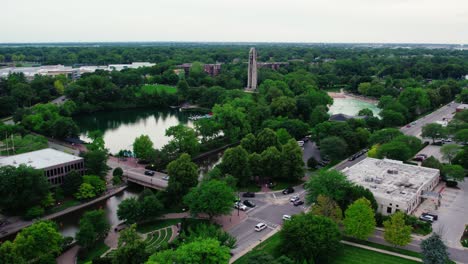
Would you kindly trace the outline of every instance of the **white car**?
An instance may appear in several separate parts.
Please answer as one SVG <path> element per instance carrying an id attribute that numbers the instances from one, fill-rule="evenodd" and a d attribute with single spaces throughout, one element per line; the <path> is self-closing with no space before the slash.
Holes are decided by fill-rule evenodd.
<path id="1" fill-rule="evenodd" d="M 291 196 L 290 202 L 294 202 L 300 200 L 299 196 L 293 196 L 292 198 Z"/>
<path id="2" fill-rule="evenodd" d="M 268 227 L 267 226 L 265 223 L 260 223 L 255 226 L 255 231 L 259 232 Z"/>
<path id="3" fill-rule="evenodd" d="M 291 216 L 289 215 L 283 215 L 282 218 L 284 221 L 288 221 L 291 220 Z"/>
<path id="4" fill-rule="evenodd" d="M 166 181 L 169 181 L 170 176 L 167 175 L 162 178 L 162 179 Z"/>
<path id="5" fill-rule="evenodd" d="M 237 202 L 234 204 L 234 207 L 235 209 L 239 209 L 243 211 L 246 211 L 248 209 L 247 206 L 246 206 L 243 204 L 239 202 Z"/>
<path id="6" fill-rule="evenodd" d="M 297 141 L 298 145 L 301 147 L 305 146 L 304 145 L 304 141 Z"/>

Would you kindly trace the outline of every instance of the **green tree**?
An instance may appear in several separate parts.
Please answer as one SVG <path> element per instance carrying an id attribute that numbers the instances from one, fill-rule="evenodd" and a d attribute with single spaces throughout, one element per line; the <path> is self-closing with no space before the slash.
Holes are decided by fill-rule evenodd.
<path id="1" fill-rule="evenodd" d="M 196 155 L 199 150 L 200 144 L 198 140 L 196 132 L 191 128 L 184 125 L 176 125 L 178 126 L 173 126 L 167 129 L 165 135 L 173 138 L 168 144 L 174 147 L 177 153 L 187 153 L 191 155 Z"/>
<path id="2" fill-rule="evenodd" d="M 170 176 L 167 189 L 166 190 L 169 196 L 176 202 L 180 202 L 184 195 L 188 193 L 189 189 L 197 185 L 198 181 L 198 172 L 197 165 L 191 161 L 190 155 L 186 154 L 182 154 L 179 158 L 169 163 L 167 167 L 168 175 Z"/>
<path id="3" fill-rule="evenodd" d="M 364 198 L 360 198 L 348 207 L 345 212 L 345 217 L 343 221 L 344 226 L 344 230 L 346 234 L 358 239 L 365 240 L 375 231 L 376 223 L 374 216 L 374 212 L 369 201 Z"/>
<path id="4" fill-rule="evenodd" d="M 443 167 L 439 160 L 434 157 L 435 156 L 431 156 L 429 157 L 423 161 L 421 165 L 424 167 L 432 168 L 440 170 L 442 170 L 442 166 Z"/>
<path id="5" fill-rule="evenodd" d="M 186 264 L 194 263 L 215 264 L 227 264 L 230 258 L 229 249 L 230 248 L 220 245 L 220 242 L 212 238 L 207 238 L 203 239 L 201 238 L 189 243 L 183 244 L 175 250 L 168 250 L 160 251 L 151 256 L 147 264 L 171 264 L 175 263 Z"/>
<path id="6" fill-rule="evenodd" d="M 211 220 L 216 216 L 221 215 L 225 215 L 229 214 L 232 210 L 233 202 L 235 200 L 235 196 L 233 190 L 224 182 L 216 180 L 211 180 L 201 184 L 200 186 L 192 188 L 190 192 L 184 197 L 184 203 L 189 207 L 190 211 L 194 216 L 200 213 L 207 214 Z"/>
<path id="7" fill-rule="evenodd" d="M 257 135 L 256 140 L 256 147 L 257 153 L 261 153 L 262 152 L 268 148 L 273 146 L 278 148 L 280 147 L 276 133 L 271 129 L 267 128 L 265 128 Z"/>
<path id="8" fill-rule="evenodd" d="M 430 102 L 429 97 L 427 93 L 424 89 L 420 88 L 406 88 L 400 94 L 398 98 L 398 101 L 409 109 L 411 113 L 415 115 L 419 115 L 426 111 L 430 106 Z"/>
<path id="9" fill-rule="evenodd" d="M 350 184 L 347 180 L 346 176 L 340 172 L 335 170 L 320 170 L 316 176 L 310 178 L 309 182 L 305 186 L 307 193 L 306 199 L 309 204 L 316 202 L 319 195 L 326 196 L 338 202 L 344 199 L 346 193 L 346 189 Z"/>
<path id="10" fill-rule="evenodd" d="M 248 134 L 251 129 L 250 125 L 247 119 L 247 116 L 243 109 L 239 108 L 236 108 L 230 104 L 224 104 L 222 105 L 215 105 L 213 108 L 213 116 L 220 125 L 225 136 L 227 138 L 233 141 L 238 140 L 244 135 Z"/>
<path id="11" fill-rule="evenodd" d="M 412 152 L 408 145 L 402 142 L 393 141 L 388 143 L 381 145 L 377 151 L 377 157 L 380 158 L 387 158 L 396 160 L 405 161 L 411 158 L 412 154 Z"/>
<path id="12" fill-rule="evenodd" d="M 13 243 L 16 252 L 24 259 L 29 260 L 42 259 L 51 256 L 56 257 L 61 252 L 62 248 L 63 237 L 58 231 L 57 225 L 51 221 L 38 221 L 32 225 L 23 229 L 16 237 Z"/>
<path id="13" fill-rule="evenodd" d="M 327 137 L 320 141 L 320 148 L 321 154 L 329 157 L 333 160 L 337 160 L 341 159 L 345 157 L 348 151 L 348 144 L 342 138 L 334 136 L 329 136 L 331 137 Z"/>
<path id="14" fill-rule="evenodd" d="M 376 131 L 370 136 L 369 141 L 372 144 L 382 144 L 387 143 L 391 141 L 397 137 L 404 134 L 402 132 L 395 128 L 387 128 Z"/>
<path id="15" fill-rule="evenodd" d="M 373 116 L 373 111 L 368 108 L 364 108 L 362 109 L 358 112 L 358 116 L 362 116 L 373 117 L 374 115 Z"/>
<path id="16" fill-rule="evenodd" d="M 313 261 L 313 263 L 328 263 L 332 259 L 331 257 L 340 247 L 340 243 L 341 235 L 337 224 L 327 217 L 317 215 L 303 214 L 293 216 L 291 221 L 285 222 L 280 234 L 280 248 L 282 252 L 300 263 L 304 261 Z"/>
<path id="17" fill-rule="evenodd" d="M 27 263 L 25 259 L 17 253 L 15 246 L 12 242 L 7 240 L 1 244 L 0 245 L 0 263 L 8 263 L 21 264 L 25 264 Z"/>
<path id="18" fill-rule="evenodd" d="M 421 242 L 421 246 L 423 258 L 423 263 L 428 264 L 446 264 L 449 260 L 449 255 L 447 251 L 447 247 L 442 240 L 439 234 L 433 232 L 430 237 L 426 239 Z"/>
<path id="19" fill-rule="evenodd" d="M 342 211 L 338 204 L 330 198 L 326 196 L 322 195 L 317 196 L 317 201 L 312 207 L 312 214 L 316 215 L 320 215 L 328 218 L 332 220 L 336 223 L 339 224 L 341 221 L 343 217 Z"/>
<path id="20" fill-rule="evenodd" d="M 186 80 L 184 79 L 182 79 L 178 81 L 177 86 L 177 92 L 181 97 L 182 101 L 185 98 L 187 98 L 189 94 L 189 86 Z"/>
<path id="21" fill-rule="evenodd" d="M 96 196 L 96 192 L 94 187 L 91 184 L 87 183 L 82 183 L 77 193 L 74 194 L 74 195 L 77 199 L 84 200 L 93 198 Z"/>
<path id="22" fill-rule="evenodd" d="M 385 226 L 384 238 L 387 242 L 395 246 L 404 246 L 410 243 L 412 239 L 411 237 L 412 227 L 405 224 L 405 216 L 402 212 L 397 212 L 391 216 L 389 220 L 383 222 L 384 228 Z"/>
<path id="23" fill-rule="evenodd" d="M 195 123 L 195 128 L 197 132 L 202 138 L 202 142 L 207 142 L 212 139 L 213 139 L 218 136 L 221 129 L 221 128 L 217 122 L 212 118 L 204 118 L 197 120 Z"/>
<path id="24" fill-rule="evenodd" d="M 107 234 L 110 228 L 110 224 L 109 224 L 104 211 L 102 210 L 91 210 L 93 211 L 88 211 L 84 213 L 80 220 L 79 224 L 80 228 L 76 236 L 76 239 L 79 245 L 83 246 L 84 248 L 88 248 L 94 244 L 98 239 L 103 239 Z"/>
<path id="25" fill-rule="evenodd" d="M 117 185 L 121 184 L 122 180 L 123 172 L 122 168 L 118 167 L 113 170 L 113 177 L 112 179 L 113 185 Z"/>
<path id="26" fill-rule="evenodd" d="M 146 161 L 150 161 L 154 159 L 154 154 L 153 143 L 149 137 L 148 135 L 142 135 L 138 137 L 134 140 L 133 147 L 133 152 L 135 153 L 136 157 L 142 160 Z"/>
<path id="27" fill-rule="evenodd" d="M 387 127 L 392 127 L 404 125 L 406 123 L 406 119 L 404 115 L 401 113 L 393 110 L 385 109 L 381 111 L 379 115 L 382 117 L 382 124 L 386 126 Z"/>
<path id="28" fill-rule="evenodd" d="M 70 196 L 73 195 L 79 190 L 80 186 L 83 182 L 82 176 L 77 172 L 78 171 L 73 170 L 68 173 L 68 175 L 64 178 L 64 182 L 62 186 L 63 190 L 65 194 Z"/>
<path id="29" fill-rule="evenodd" d="M 435 143 L 435 139 L 442 138 L 444 137 L 446 133 L 444 128 L 442 125 L 434 123 L 430 123 L 425 125 L 422 127 L 422 132 L 421 136 L 423 137 L 427 137 L 431 138 Z"/>
<path id="30" fill-rule="evenodd" d="M 144 192 L 139 198 L 140 208 L 140 212 L 139 214 L 141 218 L 141 220 L 154 218 L 160 216 L 162 213 L 163 207 L 164 207 L 162 203 L 155 194 L 153 194 L 150 190 L 148 195 L 144 195 Z"/>
<path id="31" fill-rule="evenodd" d="M 255 135 L 251 134 L 253 133 L 248 133 L 243 139 L 242 137 L 241 144 L 242 148 L 243 148 L 249 153 L 259 152 L 257 150 L 257 141 Z"/>
<path id="32" fill-rule="evenodd" d="M 293 139 L 291 135 L 290 135 L 286 129 L 282 128 L 281 128 L 277 130 L 276 133 L 278 140 L 279 143 L 283 145 L 287 143 L 290 139 Z"/>
<path id="33" fill-rule="evenodd" d="M 92 140 L 91 144 L 88 145 L 88 149 L 90 150 L 97 151 L 107 151 L 105 148 L 105 142 L 103 136 L 104 136 L 102 131 L 98 130 L 95 130 L 88 133 L 88 137 Z"/>
<path id="34" fill-rule="evenodd" d="M 283 166 L 282 172 L 283 177 L 288 181 L 292 181 L 292 182 L 300 180 L 304 177 L 304 163 L 302 157 L 302 151 L 295 140 L 291 139 L 283 146 L 281 154 L 282 168 Z"/>
<path id="35" fill-rule="evenodd" d="M 251 173 L 249 166 L 248 154 L 246 150 L 241 147 L 243 146 L 239 146 L 227 149 L 223 155 L 222 163 L 218 165 L 221 170 L 223 174 L 228 174 L 232 175 L 238 179 L 239 185 L 244 186 L 250 181 Z"/>
<path id="36" fill-rule="evenodd" d="M 139 235 L 136 230 L 136 225 L 134 224 L 129 227 L 123 230 L 120 233 L 118 244 L 119 246 L 115 252 L 112 258 L 112 264 L 138 264 L 143 263 L 149 258 L 148 253 L 146 253 L 146 244 Z"/>
<path id="37" fill-rule="evenodd" d="M 275 147 L 270 147 L 263 151 L 260 155 L 261 159 L 261 164 L 250 164 L 253 166 L 259 166 L 262 168 L 256 168 L 262 173 L 260 178 L 266 179 L 264 178 L 276 179 L 274 180 L 282 179 L 283 176 L 282 171 L 283 167 L 282 166 L 282 156 L 280 151 Z"/>
<path id="38" fill-rule="evenodd" d="M 442 172 L 446 179 L 447 178 L 449 180 L 460 181 L 464 181 L 465 173 L 464 169 L 462 166 L 458 165 L 453 165 L 449 164 L 447 165 L 443 165 Z"/>
<path id="39" fill-rule="evenodd" d="M 454 137 L 454 138 L 456 142 L 461 143 L 466 145 L 468 142 L 468 127 L 467 129 L 463 129 L 457 132 L 456 133 Z"/>
<path id="40" fill-rule="evenodd" d="M 106 151 L 102 150 L 93 150 L 87 152 L 83 155 L 86 168 L 87 168 L 87 173 L 100 176 L 105 176 L 107 172 L 108 168 L 107 164 L 106 164 L 108 157 L 108 155 Z"/>
<path id="41" fill-rule="evenodd" d="M 297 110 L 296 105 L 296 100 L 293 98 L 285 96 L 281 96 L 274 99 L 273 100 L 270 106 L 271 110 L 271 113 L 276 116 L 290 117 L 294 116 Z"/>
<path id="42" fill-rule="evenodd" d="M 326 106 L 320 105 L 316 107 L 315 107 L 310 115 L 310 124 L 313 126 L 317 125 L 328 120 L 330 116 L 328 113 L 328 109 Z"/>
<path id="43" fill-rule="evenodd" d="M 99 177 L 100 176 L 92 175 L 85 175 L 81 178 L 83 178 L 83 183 L 87 183 L 91 185 L 93 187 L 96 194 L 97 195 L 103 193 L 106 189 L 106 182 Z"/>
<path id="44" fill-rule="evenodd" d="M 440 151 L 442 154 L 443 158 L 449 161 L 449 163 L 451 163 L 453 159 L 457 154 L 460 150 L 460 147 L 456 144 L 447 144 L 443 146 L 442 146 L 440 150 Z"/>
<path id="45" fill-rule="evenodd" d="M 120 220 L 124 220 L 129 223 L 134 223 L 138 222 L 141 218 L 141 206 L 137 199 L 132 197 L 133 198 L 128 198 L 124 200 L 119 204 L 117 212 L 117 215 Z"/>
<path id="46" fill-rule="evenodd" d="M 454 164 L 462 166 L 464 169 L 468 170 L 468 149 L 466 146 L 462 151 L 458 152 L 458 153 L 453 160 L 453 162 Z"/>

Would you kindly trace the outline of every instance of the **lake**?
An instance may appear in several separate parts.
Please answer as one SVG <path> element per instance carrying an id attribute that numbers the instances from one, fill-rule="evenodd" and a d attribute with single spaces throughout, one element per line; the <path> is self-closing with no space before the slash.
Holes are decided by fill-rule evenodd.
<path id="1" fill-rule="evenodd" d="M 375 117 L 379 114 L 380 110 L 377 106 L 377 105 L 366 101 L 360 100 L 356 98 L 351 97 L 347 97 L 345 98 L 333 98 L 334 102 L 333 104 L 329 109 L 329 113 L 332 114 L 337 114 L 341 113 L 349 115 L 357 115 L 360 110 L 366 108 L 368 108 L 373 111 Z"/>

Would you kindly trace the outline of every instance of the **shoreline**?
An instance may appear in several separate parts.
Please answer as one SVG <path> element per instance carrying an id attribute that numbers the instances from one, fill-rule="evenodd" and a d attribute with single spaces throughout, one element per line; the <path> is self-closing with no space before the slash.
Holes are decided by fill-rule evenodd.
<path id="1" fill-rule="evenodd" d="M 368 97 L 345 92 L 341 88 L 340 92 L 327 92 L 328 95 L 334 99 L 343 99 L 350 98 L 361 101 L 377 105 L 379 101 L 376 99 Z"/>

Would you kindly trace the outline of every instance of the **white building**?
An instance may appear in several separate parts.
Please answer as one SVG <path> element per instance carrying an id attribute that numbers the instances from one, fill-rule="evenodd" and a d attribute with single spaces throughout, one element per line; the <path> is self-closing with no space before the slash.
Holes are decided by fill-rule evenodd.
<path id="1" fill-rule="evenodd" d="M 378 205 L 378 211 L 384 215 L 388 215 L 400 211 L 410 214 L 414 211 L 421 202 L 423 198 L 439 198 L 439 196 L 431 192 L 439 182 L 440 171 L 436 169 L 429 168 L 406 164 L 400 161 L 385 159 L 366 158 L 353 166 L 345 169 L 342 171 L 350 181 L 369 189 L 373 193 Z"/>
<path id="2" fill-rule="evenodd" d="M 43 170 L 45 175 L 50 183 L 53 186 L 62 184 L 66 176 L 70 171 L 74 170 L 81 174 L 83 174 L 85 170 L 83 158 L 49 148 L 35 151 L 6 157 L 0 159 L 0 167 L 9 165 L 12 166 L 17 167 L 22 164 L 38 169 Z"/>

